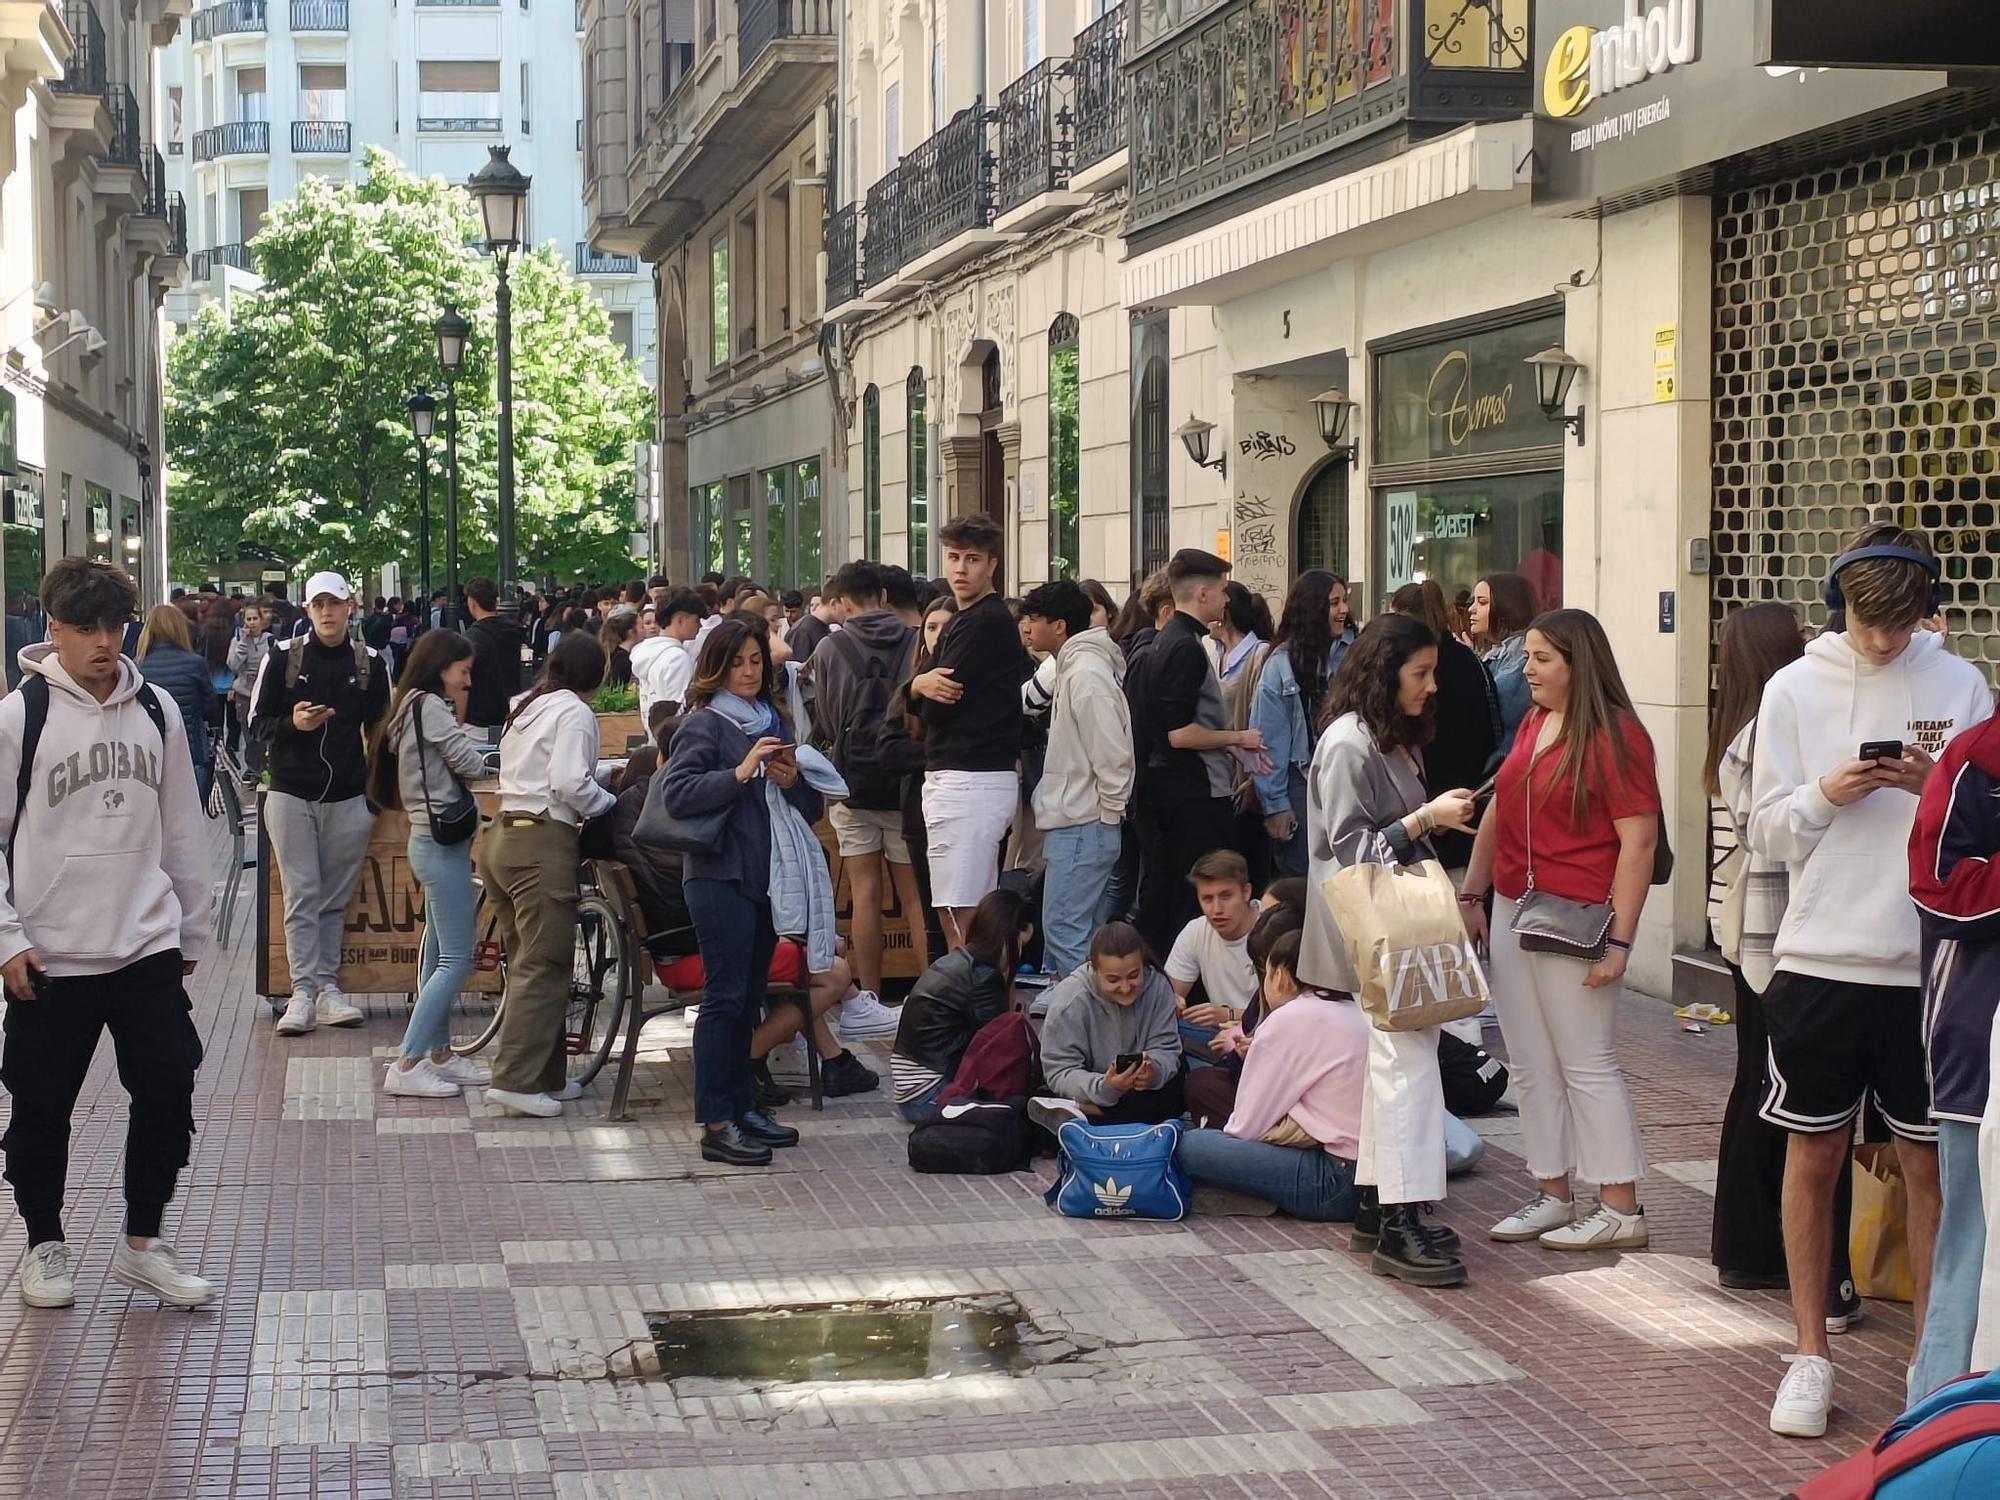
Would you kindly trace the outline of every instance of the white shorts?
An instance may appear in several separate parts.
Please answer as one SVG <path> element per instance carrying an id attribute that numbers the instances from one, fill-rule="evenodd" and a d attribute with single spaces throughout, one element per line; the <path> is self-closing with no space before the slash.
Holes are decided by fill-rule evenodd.
<path id="1" fill-rule="evenodd" d="M 832 802 L 828 809 L 829 820 L 836 835 L 839 852 L 842 859 L 871 854 L 885 854 L 889 863 L 909 866 L 911 861 L 900 810 L 857 809 L 841 802 Z"/>
<path id="2" fill-rule="evenodd" d="M 1015 772 L 931 771 L 924 776 L 923 798 L 933 907 L 970 908 L 997 886 L 1002 851 L 1019 803 L 1019 777 Z"/>

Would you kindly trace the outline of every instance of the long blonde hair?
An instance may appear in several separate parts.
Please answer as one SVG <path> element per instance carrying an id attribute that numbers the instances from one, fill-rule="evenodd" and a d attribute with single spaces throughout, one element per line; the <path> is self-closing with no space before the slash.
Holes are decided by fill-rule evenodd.
<path id="1" fill-rule="evenodd" d="M 171 604 L 157 605 L 149 611 L 135 648 L 135 660 L 143 660 L 157 645 L 168 645 L 192 651 L 192 640 L 188 623 L 182 610 Z"/>
<path id="2" fill-rule="evenodd" d="M 1625 723 L 1639 723 L 1601 623 L 1587 611 L 1560 608 L 1537 616 L 1528 628 L 1540 634 L 1568 662 L 1571 678 L 1559 748 L 1556 775 L 1572 779 L 1572 823 L 1582 822 L 1595 777 L 1602 777 L 1608 769 L 1597 760 L 1600 740 L 1610 747 L 1611 768 L 1622 778 L 1628 765 Z"/>

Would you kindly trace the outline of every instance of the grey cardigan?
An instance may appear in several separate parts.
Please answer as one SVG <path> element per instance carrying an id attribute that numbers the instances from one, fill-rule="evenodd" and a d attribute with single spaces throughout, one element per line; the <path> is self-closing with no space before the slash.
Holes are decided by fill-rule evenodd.
<path id="1" fill-rule="evenodd" d="M 469 782 L 486 775 L 484 745 L 460 725 L 449 702 L 436 694 L 420 692 L 409 695 L 390 726 L 384 741 L 397 757 L 399 795 L 413 829 L 429 829 L 428 805 L 444 811 L 457 797 L 453 777 Z M 412 713 L 420 712 L 425 755 L 420 754 Z"/>
<path id="2" fill-rule="evenodd" d="M 1315 747 L 1308 779 L 1308 888 L 1314 899 L 1308 899 L 1298 978 L 1309 985 L 1351 994 L 1358 986 L 1344 939 L 1320 891 L 1337 870 L 1362 862 L 1409 864 L 1437 857 L 1427 840 L 1412 840 L 1400 823 L 1428 800 L 1421 778 L 1401 753 L 1382 750 L 1357 715 L 1349 712 L 1328 725 Z"/>

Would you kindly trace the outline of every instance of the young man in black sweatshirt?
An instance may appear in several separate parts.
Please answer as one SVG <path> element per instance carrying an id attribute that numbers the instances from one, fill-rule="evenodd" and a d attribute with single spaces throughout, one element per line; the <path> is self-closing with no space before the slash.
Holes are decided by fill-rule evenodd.
<path id="1" fill-rule="evenodd" d="M 387 666 L 373 649 L 348 637 L 352 593 L 341 575 L 322 571 L 306 585 L 310 633 L 273 645 L 253 691 L 251 730 L 267 744 L 271 785 L 262 810 L 283 883 L 286 948 L 293 994 L 275 1029 L 281 1035 L 303 1035 L 319 1024 L 359 1026 L 365 1017 L 337 987 L 346 909 L 364 862 L 374 820 L 364 794 L 366 736 L 386 710 L 389 693 Z"/>
<path id="2" fill-rule="evenodd" d="M 1018 762 L 1024 730 L 1020 691 L 1032 668 L 1015 620 L 996 591 L 1001 561 L 1002 528 L 985 515 L 964 515 L 941 528 L 946 574 L 959 610 L 943 630 L 928 669 L 912 679 L 909 698 L 925 724 L 924 804 L 933 905 L 938 909 L 948 947 L 960 947 L 973 907 L 998 884 L 998 864 L 1019 800 Z"/>

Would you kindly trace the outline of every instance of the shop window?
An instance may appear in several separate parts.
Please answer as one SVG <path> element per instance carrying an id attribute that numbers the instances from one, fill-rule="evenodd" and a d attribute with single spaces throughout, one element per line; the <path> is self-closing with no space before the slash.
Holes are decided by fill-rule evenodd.
<path id="1" fill-rule="evenodd" d="M 726 573 L 724 514 L 724 487 L 719 481 L 691 487 L 691 494 L 693 553 L 698 566 L 697 571 Z"/>
<path id="2" fill-rule="evenodd" d="M 793 467 L 798 584 L 810 593 L 823 582 L 822 503 L 819 459 L 802 460 Z"/>
<path id="3" fill-rule="evenodd" d="M 763 570 L 759 576 L 774 588 L 783 589 L 797 584 L 790 530 L 791 520 L 788 489 L 791 471 L 788 465 L 764 471 L 759 478 L 762 497 L 764 540 Z"/>
<path id="4" fill-rule="evenodd" d="M 879 562 L 881 554 L 880 396 L 878 388 L 871 384 L 863 393 L 863 557 Z"/>
<path id="5" fill-rule="evenodd" d="M 1079 325 L 1074 315 L 1062 313 L 1050 328 L 1048 362 L 1048 577 L 1075 579 L 1080 567 L 1080 434 Z"/>
<path id="6" fill-rule="evenodd" d="M 928 576 L 930 556 L 929 531 L 927 397 L 922 367 L 911 369 L 907 382 L 907 563 L 912 572 L 921 576 Z"/>
<path id="7" fill-rule="evenodd" d="M 1450 599 L 1493 572 L 1519 572 L 1534 586 L 1541 608 L 1560 608 L 1563 599 L 1561 471 L 1552 471 L 1377 488 L 1377 585 L 1370 592 L 1381 598 L 1407 582 L 1436 578 Z"/>

